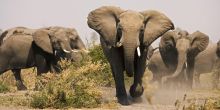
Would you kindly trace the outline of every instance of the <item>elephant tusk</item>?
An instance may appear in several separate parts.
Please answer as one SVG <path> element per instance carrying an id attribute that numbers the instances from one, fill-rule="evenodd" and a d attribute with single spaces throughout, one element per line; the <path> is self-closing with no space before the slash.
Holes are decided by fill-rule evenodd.
<path id="1" fill-rule="evenodd" d="M 122 43 L 121 42 L 117 42 L 116 47 L 121 47 L 122 45 Z"/>
<path id="2" fill-rule="evenodd" d="M 66 53 L 70 53 L 72 52 L 65 49 L 62 50 Z"/>
<path id="3" fill-rule="evenodd" d="M 87 53 L 91 52 L 85 49 L 81 50 L 86 53 Z"/>
<path id="4" fill-rule="evenodd" d="M 57 51 L 55 49 L 55 53 L 54 51 L 55 57 L 57 55 Z"/>
<path id="5" fill-rule="evenodd" d="M 75 53 L 79 52 L 79 50 L 75 49 L 74 49 L 71 51 Z"/>
<path id="6" fill-rule="evenodd" d="M 188 63 L 185 63 L 186 69 L 188 65 L 186 64 Z"/>
<path id="7" fill-rule="evenodd" d="M 139 58 L 141 56 L 140 47 L 137 47 L 137 52 Z"/>

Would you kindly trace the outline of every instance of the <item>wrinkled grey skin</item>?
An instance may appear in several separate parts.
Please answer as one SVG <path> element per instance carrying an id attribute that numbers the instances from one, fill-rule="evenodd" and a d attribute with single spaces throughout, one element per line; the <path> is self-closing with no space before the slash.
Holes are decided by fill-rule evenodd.
<path id="1" fill-rule="evenodd" d="M 175 31 L 170 31 L 164 34 L 161 38 L 160 45 L 159 43 L 159 48 L 160 54 L 165 66 L 170 70 L 167 72 L 172 73 L 164 76 L 161 78 L 162 84 L 168 81 L 176 80 L 179 76 L 184 74 L 184 68 L 186 68 L 186 79 L 182 78 L 182 79 L 186 80 L 184 81 L 189 80 L 185 83 L 191 88 L 192 86 L 193 76 L 192 76 L 194 69 L 195 57 L 206 48 L 209 42 L 209 37 L 203 33 L 197 31 L 191 34 L 188 34 L 188 32 L 181 30 L 173 30 Z M 154 75 L 154 70 L 153 73 Z"/>
<path id="2" fill-rule="evenodd" d="M 59 55 L 65 53 L 70 54 L 73 50 L 71 44 L 71 40 L 75 41 L 74 36 L 75 38 L 74 34 L 70 33 L 70 32 L 63 29 L 57 29 L 55 30 L 51 29 L 51 30 L 47 29 L 31 30 L 33 29 L 22 28 L 25 31 L 21 31 L 21 28 L 17 30 L 14 28 L 8 30 L 8 34 L 12 30 L 16 30 L 9 36 L 7 36 L 7 34 L 1 37 L 5 38 L 0 47 L 0 72 L 1 74 L 8 70 L 12 70 L 13 73 L 17 82 L 17 86 L 18 90 L 25 90 L 26 88 L 23 83 L 20 74 L 21 69 L 23 69 L 33 67 L 37 67 L 37 75 L 50 71 L 53 72 L 58 73 L 62 70 L 59 64 L 57 62 L 63 57 Z M 26 32 L 32 32 L 33 30 L 33 33 L 23 33 Z M 82 48 L 75 46 L 77 47 L 76 49 Z"/>
<path id="3" fill-rule="evenodd" d="M 195 72 L 194 70 L 195 87 L 199 87 L 200 85 L 200 79 L 199 81 L 200 74 L 213 72 L 214 77 L 213 82 L 213 88 L 217 88 L 218 82 L 219 84 L 220 61 L 220 56 L 218 56 L 220 53 L 220 41 L 217 42 L 219 43 L 212 43 L 210 42 L 208 46 L 205 50 L 198 54 L 198 55 L 195 59 Z"/>
<path id="4" fill-rule="evenodd" d="M 137 11 L 128 10 L 126 11 L 118 7 L 110 6 L 104 6 L 90 12 L 88 16 L 88 20 L 87 22 L 90 28 L 94 29 L 100 36 L 100 40 L 103 51 L 109 62 L 111 67 L 113 77 L 114 77 L 116 88 L 116 95 L 120 104 L 125 105 L 129 105 L 129 103 L 125 87 L 124 80 L 124 70 L 130 78 L 131 77 L 134 76 L 134 82 L 130 88 L 130 95 L 135 98 L 136 97 L 140 97 L 143 93 L 144 90 L 142 86 L 142 80 L 143 74 L 145 70 L 146 65 L 147 51 L 150 44 L 160 36 L 167 31 L 174 27 L 171 21 L 163 14 L 159 12 L 151 10 L 152 11 L 135 12 Z M 140 55 L 137 54 L 140 49 Z"/>

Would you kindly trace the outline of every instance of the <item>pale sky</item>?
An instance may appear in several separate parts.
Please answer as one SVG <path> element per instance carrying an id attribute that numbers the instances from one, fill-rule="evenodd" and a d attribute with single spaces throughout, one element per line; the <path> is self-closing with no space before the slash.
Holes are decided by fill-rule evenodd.
<path id="1" fill-rule="evenodd" d="M 214 42 L 220 39 L 220 0 L 0 0 L 0 29 L 4 30 L 10 28 L 18 26 L 23 26 L 31 28 L 39 28 L 45 26 L 58 26 L 73 27 L 77 30 L 84 42 L 86 37 L 88 40 L 93 30 L 87 26 L 87 16 L 90 11 L 95 9 L 104 5 L 109 5 L 118 6 L 124 9 L 129 9 L 133 10 L 140 11 L 151 9 L 157 10 L 162 12 L 168 16 L 173 22 L 176 27 L 179 27 L 188 31 L 191 33 L 198 30 L 210 36 L 210 39 Z M 153 44 L 155 45 L 159 42 L 158 42 Z"/>

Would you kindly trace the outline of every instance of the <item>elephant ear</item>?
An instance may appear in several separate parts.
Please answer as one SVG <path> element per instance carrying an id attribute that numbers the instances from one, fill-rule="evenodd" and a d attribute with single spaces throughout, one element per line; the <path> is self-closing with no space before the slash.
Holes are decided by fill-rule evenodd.
<path id="1" fill-rule="evenodd" d="M 8 31 L 5 31 L 1 34 L 0 39 L 0 45 L 2 45 L 4 39 L 8 33 Z"/>
<path id="2" fill-rule="evenodd" d="M 52 54 L 53 54 L 53 50 L 52 45 L 50 40 L 50 36 L 49 32 L 43 30 L 40 30 L 36 31 L 33 35 L 33 39 L 36 45 L 42 49 L 46 52 Z"/>
<path id="3" fill-rule="evenodd" d="M 189 55 L 193 56 L 194 57 L 204 50 L 205 50 L 209 43 L 209 39 L 208 35 L 205 34 L 199 31 L 197 31 L 189 35 L 190 39 L 191 37 L 191 48 L 189 50 Z"/>
<path id="4" fill-rule="evenodd" d="M 149 46 L 151 43 L 162 35 L 169 30 L 174 29 L 174 26 L 171 20 L 165 15 L 164 14 L 157 11 L 151 10 L 147 10 L 149 11 L 144 11 L 140 13 L 145 17 L 145 21 L 144 24 L 145 22 L 144 38 L 144 44 L 147 46 Z"/>
<path id="5" fill-rule="evenodd" d="M 178 33 L 175 32 L 177 31 L 169 31 L 164 34 L 163 35 L 160 40 L 159 49 L 161 56 L 164 62 L 167 67 L 170 65 L 175 65 L 177 62 L 177 58 L 178 56 L 176 48 L 176 40 L 178 37 Z"/>
<path id="6" fill-rule="evenodd" d="M 116 28 L 119 16 L 123 11 L 123 10 L 118 7 L 110 6 L 104 6 L 90 12 L 87 18 L 88 19 L 87 23 L 89 27 L 93 29 L 100 34 L 101 37 L 103 37 L 105 43 L 106 41 L 107 45 L 114 46 L 116 41 L 116 36 L 117 32 Z"/>

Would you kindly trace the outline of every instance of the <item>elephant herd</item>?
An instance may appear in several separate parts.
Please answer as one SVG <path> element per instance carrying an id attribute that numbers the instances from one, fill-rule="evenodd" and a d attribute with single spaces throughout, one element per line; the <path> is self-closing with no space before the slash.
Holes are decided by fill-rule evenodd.
<path id="1" fill-rule="evenodd" d="M 63 58 L 66 58 L 70 60 L 74 60 L 74 56 L 73 56 L 75 52 L 86 51 L 85 45 L 83 43 L 76 30 L 72 28 L 59 27 L 55 26 L 55 27 L 42 28 L 38 29 L 31 29 L 24 27 L 17 27 L 4 31 L 1 36 L 0 41 L 0 73 L 2 74 L 8 70 L 12 71 L 15 77 L 18 90 L 23 90 L 27 89 L 23 83 L 20 74 L 22 69 L 33 67 L 37 67 L 37 75 L 48 72 L 49 71 L 54 73 L 58 73 L 62 71 L 61 66 L 57 62 Z"/>
<path id="2" fill-rule="evenodd" d="M 153 52 L 153 54 L 149 60 L 148 65 L 148 69 L 152 72 L 154 76 L 153 79 L 155 81 L 159 81 L 161 85 L 162 84 L 170 82 L 170 83 L 174 83 L 185 84 L 189 87 L 192 88 L 193 84 L 195 88 L 200 87 L 200 79 L 199 81 L 200 74 L 212 72 L 214 77 L 213 80 L 212 85 L 213 83 L 213 88 L 217 88 L 218 87 L 220 67 L 220 59 L 219 55 L 220 43 L 220 39 L 217 43 L 213 43 L 210 41 L 208 36 L 201 32 L 197 31 L 191 34 L 184 30 L 176 29 L 177 30 L 170 31 L 161 36 L 161 38 L 159 46 L 159 51 Z M 194 80 L 194 84 L 193 83 Z"/>
<path id="3" fill-rule="evenodd" d="M 163 13 L 153 10 L 147 10 L 139 12 L 131 10 L 126 10 L 113 6 L 103 6 L 94 10 L 93 10 L 88 14 L 87 21 L 88 26 L 99 34 L 101 46 L 106 57 L 110 65 L 115 83 L 116 91 L 116 96 L 120 104 L 125 105 L 129 105 L 128 95 L 126 91 L 124 79 L 124 72 L 127 76 L 135 78 L 134 79 L 129 91 L 130 95 L 134 98 L 140 97 L 144 91 L 142 80 L 146 67 L 153 73 L 153 80 L 157 80 L 163 84 L 163 83 L 171 81 L 177 81 L 180 83 L 185 83 L 191 87 L 193 83 L 193 76 L 196 76 L 197 83 L 199 83 L 198 77 L 202 73 L 214 71 L 217 73 L 220 65 L 220 41 L 216 44 L 209 42 L 209 36 L 199 31 L 190 34 L 186 30 L 175 29 L 174 25 L 170 19 Z M 0 37 L 0 73 L 10 70 L 13 72 L 17 82 L 17 86 L 19 90 L 27 89 L 22 82 L 20 74 L 21 69 L 32 67 L 37 67 L 37 75 L 50 71 L 56 73 L 61 71 L 62 69 L 57 62 L 63 58 L 73 59 L 75 52 L 83 51 L 87 52 L 85 46 L 74 28 L 55 27 L 51 27 L 36 29 L 31 29 L 23 27 L 19 27 L 5 30 Z M 154 41 L 161 37 L 158 52 L 157 49 L 153 49 L 151 45 Z"/>

